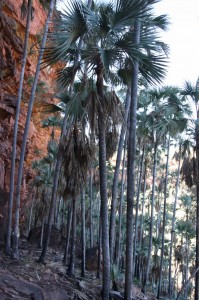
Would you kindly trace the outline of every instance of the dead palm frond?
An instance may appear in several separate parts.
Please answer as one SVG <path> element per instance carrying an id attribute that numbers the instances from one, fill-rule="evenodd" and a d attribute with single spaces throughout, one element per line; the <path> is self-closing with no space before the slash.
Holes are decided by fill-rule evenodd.
<path id="1" fill-rule="evenodd" d="M 185 157 L 183 161 L 181 169 L 182 179 L 184 180 L 188 187 L 191 187 L 196 183 L 197 179 L 196 159 L 195 157 L 189 158 L 191 157 Z"/>
<path id="2" fill-rule="evenodd" d="M 86 182 L 87 177 L 87 173 L 91 165 L 94 154 L 95 146 L 94 148 L 89 138 L 82 129 L 81 125 L 79 123 L 79 129 L 76 123 L 71 129 L 69 134 L 64 137 L 62 142 L 63 160 L 63 164 L 65 179 L 65 195 L 69 195 L 74 197 L 75 195 L 79 194 L 81 188 Z"/>

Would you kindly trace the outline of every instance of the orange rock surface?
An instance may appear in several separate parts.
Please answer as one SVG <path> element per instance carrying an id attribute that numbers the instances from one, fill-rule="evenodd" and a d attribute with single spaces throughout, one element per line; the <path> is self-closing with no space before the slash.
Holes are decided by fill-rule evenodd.
<path id="1" fill-rule="evenodd" d="M 0 4 L 0 189 L 9 192 L 10 171 L 13 134 L 17 96 L 19 84 L 21 68 L 21 61 L 23 50 L 23 45 L 25 33 L 26 19 L 21 17 L 21 7 L 24 0 L 3 0 Z M 56 74 L 54 69 L 46 68 L 41 70 L 39 81 L 39 90 L 36 94 L 29 132 L 25 160 L 23 181 L 22 200 L 25 201 L 28 190 L 28 185 L 29 181 L 32 177 L 31 165 L 34 160 L 41 157 L 35 155 L 35 150 L 40 150 L 42 156 L 46 153 L 47 145 L 51 130 L 50 128 L 42 128 L 41 120 L 48 117 L 44 112 L 47 104 L 55 103 L 54 94 L 55 89 L 54 85 Z M 27 109 L 31 88 L 31 84 L 34 77 L 37 62 L 37 58 L 39 47 L 39 42 L 41 38 L 47 14 L 47 11 L 44 9 L 39 0 L 34 0 L 33 5 L 34 19 L 31 21 L 29 43 L 29 49 L 24 81 L 22 101 L 20 114 L 17 144 L 17 157 L 16 164 L 18 164 L 23 135 L 24 126 L 26 118 Z M 57 130 L 57 136 L 60 134 Z M 17 178 L 17 171 L 15 178 Z"/>

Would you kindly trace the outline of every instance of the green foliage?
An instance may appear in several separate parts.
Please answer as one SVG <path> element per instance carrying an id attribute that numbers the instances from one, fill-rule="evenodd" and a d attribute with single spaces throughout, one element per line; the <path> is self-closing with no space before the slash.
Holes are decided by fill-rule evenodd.
<path id="1" fill-rule="evenodd" d="M 179 234 L 187 236 L 189 239 L 193 238 L 195 235 L 195 227 L 193 223 L 189 220 L 186 221 L 182 220 L 178 220 L 177 223 L 176 227 L 178 232 L 179 232 Z"/>

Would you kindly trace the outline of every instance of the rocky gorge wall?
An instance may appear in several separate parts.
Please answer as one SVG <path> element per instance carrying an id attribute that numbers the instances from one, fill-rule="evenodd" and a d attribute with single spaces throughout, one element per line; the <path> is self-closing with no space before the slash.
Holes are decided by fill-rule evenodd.
<path id="1" fill-rule="evenodd" d="M 0 205 L 5 203 L 5 194 L 9 192 L 9 188 L 11 161 L 13 134 L 17 97 L 21 68 L 21 61 L 23 50 L 23 42 L 25 34 L 26 18 L 22 19 L 21 11 L 23 0 L 0 0 L 0 199 Z M 54 94 L 55 70 L 46 68 L 41 71 L 39 79 L 38 90 L 36 94 L 29 132 L 26 151 L 23 179 L 22 198 L 22 202 L 27 201 L 28 189 L 29 183 L 33 176 L 31 168 L 31 164 L 34 159 L 41 158 L 35 154 L 40 152 L 42 157 L 46 153 L 46 149 L 51 129 L 49 128 L 42 128 L 41 120 L 48 117 L 45 113 L 45 108 L 56 101 Z M 44 9 L 39 0 L 33 0 L 33 18 L 31 22 L 28 51 L 28 55 L 25 74 L 22 99 L 19 123 L 17 143 L 17 150 L 16 167 L 18 165 L 20 154 L 20 150 L 22 143 L 23 133 L 31 87 L 36 67 L 39 44 L 42 36 L 43 28 L 46 19 L 47 11 Z M 17 172 L 15 172 L 15 182 L 17 178 Z"/>

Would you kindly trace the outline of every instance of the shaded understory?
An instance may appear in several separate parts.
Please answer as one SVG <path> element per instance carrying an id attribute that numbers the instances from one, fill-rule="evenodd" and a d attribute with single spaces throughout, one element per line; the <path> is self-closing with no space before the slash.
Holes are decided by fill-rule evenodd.
<path id="1" fill-rule="evenodd" d="M 86 278 L 81 278 L 81 264 L 80 257 L 76 258 L 76 277 L 70 277 L 66 275 L 66 268 L 63 264 L 63 247 L 56 248 L 49 248 L 49 249 L 45 264 L 41 264 L 37 262 L 41 252 L 37 245 L 38 244 L 28 243 L 26 238 L 22 238 L 20 245 L 20 260 L 18 261 L 5 256 L 3 248 L 0 251 L 0 300 L 7 300 L 15 299 L 20 300 L 30 299 L 43 300 L 57 300 L 78 299 L 82 300 L 93 299 L 101 299 L 101 278 L 97 280 L 96 271 L 86 271 Z M 141 299 L 152 300 L 156 298 L 152 295 L 144 296 L 139 288 L 140 287 L 133 286 L 133 299 Z M 116 280 L 115 284 L 119 290 L 112 299 L 122 299 L 124 283 L 122 276 L 120 279 Z"/>

